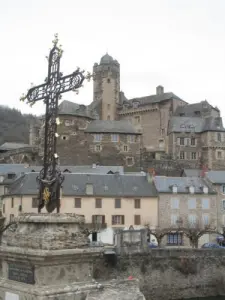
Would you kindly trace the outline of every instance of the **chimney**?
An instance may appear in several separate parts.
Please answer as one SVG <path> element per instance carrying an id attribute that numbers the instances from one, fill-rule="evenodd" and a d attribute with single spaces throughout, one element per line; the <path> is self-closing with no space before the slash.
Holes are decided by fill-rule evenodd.
<path id="1" fill-rule="evenodd" d="M 152 183 L 154 180 L 155 174 L 155 170 L 153 168 L 149 168 L 146 174 L 147 181 L 150 183 Z"/>
<path id="2" fill-rule="evenodd" d="M 164 93 L 164 87 L 160 85 L 156 87 L 156 95 L 160 95 Z"/>

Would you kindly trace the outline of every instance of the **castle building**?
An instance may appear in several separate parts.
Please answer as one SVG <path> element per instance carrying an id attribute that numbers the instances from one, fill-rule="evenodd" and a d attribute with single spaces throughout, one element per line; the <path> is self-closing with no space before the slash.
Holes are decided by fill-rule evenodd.
<path id="1" fill-rule="evenodd" d="M 107 53 L 101 59 L 99 63 L 95 63 L 93 67 L 94 76 L 93 89 L 93 101 L 88 105 L 81 105 L 65 100 L 60 104 L 58 112 L 61 122 L 58 128 L 59 137 L 57 149 L 61 164 L 87 165 L 95 163 L 103 165 L 122 165 L 130 169 L 144 167 L 144 168 L 155 167 L 157 161 L 160 165 L 167 155 L 171 161 L 177 163 L 169 167 L 176 169 L 178 163 L 187 168 L 199 167 L 203 165 L 216 169 L 225 167 L 224 161 L 225 149 L 225 134 L 219 109 L 212 106 L 206 101 L 194 104 L 189 104 L 171 92 L 165 92 L 163 86 L 158 86 L 154 95 L 139 98 L 127 99 L 125 95 L 120 89 L 120 64 Z M 39 145 L 40 155 L 43 155 L 43 143 L 44 123 L 38 128 L 32 125 L 30 137 L 30 141 L 33 146 Z"/>
<path id="2" fill-rule="evenodd" d="M 178 107 L 174 114 L 171 118 L 169 123 L 168 138 L 168 150 L 172 155 L 174 159 L 183 162 L 188 162 L 190 168 L 197 168 L 205 166 L 210 169 L 222 169 L 225 167 L 224 163 L 225 153 L 225 132 L 219 110 L 213 107 L 206 101 L 203 101 L 199 103 L 187 105 L 184 107 Z"/>

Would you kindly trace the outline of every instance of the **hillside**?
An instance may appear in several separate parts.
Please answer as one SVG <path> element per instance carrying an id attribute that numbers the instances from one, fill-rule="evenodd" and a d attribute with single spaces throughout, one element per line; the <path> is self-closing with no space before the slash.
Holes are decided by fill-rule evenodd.
<path id="1" fill-rule="evenodd" d="M 5 142 L 12 142 L 29 143 L 29 124 L 33 121 L 34 121 L 36 117 L 32 115 L 26 115 L 15 109 L 12 109 L 8 107 L 4 106 L 0 106 L 0 145 Z"/>

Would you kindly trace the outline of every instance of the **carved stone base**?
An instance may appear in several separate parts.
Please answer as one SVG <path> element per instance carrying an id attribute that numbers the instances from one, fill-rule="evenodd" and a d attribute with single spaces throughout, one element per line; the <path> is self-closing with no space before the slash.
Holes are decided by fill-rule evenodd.
<path id="1" fill-rule="evenodd" d="M 3 236 L 3 245 L 28 249 L 51 250 L 67 249 L 82 248 L 88 246 L 88 238 L 83 226 L 85 221 L 84 216 L 80 215 L 72 214 L 49 214 L 25 213 L 16 218 L 16 222 L 18 222 L 16 228 L 10 228 Z"/>
<path id="2" fill-rule="evenodd" d="M 2 267 L 0 277 L 0 300 L 45 300 L 50 299 L 55 300 L 118 299 L 116 291 L 118 283 L 109 284 L 109 283 L 102 284 L 98 283 L 93 280 L 93 261 L 103 254 L 103 248 L 89 247 L 84 222 L 84 217 L 73 214 L 22 214 L 18 217 L 16 227 L 8 228 L 3 237 L 0 249 L 0 256 L 2 260 Z M 127 294 L 127 284 L 122 288 L 123 284 L 120 287 L 124 290 L 124 295 Z M 111 299 L 106 295 L 113 295 Z M 129 298 L 134 300 L 143 298 Z M 112 289 L 116 289 L 115 290 L 112 294 Z M 124 300 L 120 296 L 119 299 Z"/>

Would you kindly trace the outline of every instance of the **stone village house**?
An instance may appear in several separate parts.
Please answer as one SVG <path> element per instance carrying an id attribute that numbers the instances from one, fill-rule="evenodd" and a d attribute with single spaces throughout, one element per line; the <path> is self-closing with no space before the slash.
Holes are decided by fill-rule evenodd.
<path id="1" fill-rule="evenodd" d="M 44 167 L 40 166 L 37 166 L 25 164 L 0 164 L 0 197 L 4 195 L 8 193 L 9 188 L 11 184 L 21 176 L 29 172 L 40 172 L 40 170 Z M 122 166 L 98 166 L 94 164 L 93 165 L 87 166 L 81 166 L 83 165 L 77 166 L 60 166 L 62 174 L 63 173 L 86 173 L 93 174 L 91 173 L 102 174 L 113 174 L 117 172 L 118 173 L 123 174 L 124 170 Z M 0 204 L 0 209 L 2 209 L 2 201 L 1 197 Z"/>
<path id="2" fill-rule="evenodd" d="M 185 169 L 182 174 L 183 177 L 204 177 L 204 179 L 207 183 L 212 189 L 216 190 L 217 194 L 217 211 L 218 229 L 223 230 L 225 227 L 225 171 L 221 170 L 209 170 L 211 171 L 196 169 Z"/>
<path id="3" fill-rule="evenodd" d="M 203 179 L 198 177 L 175 177 L 155 176 L 154 179 L 155 185 L 158 191 L 159 202 L 158 203 L 158 210 L 159 214 L 158 216 L 159 228 L 177 228 L 182 226 L 187 228 L 191 226 L 198 228 L 204 228 L 205 225 L 218 226 L 217 211 L 217 194 L 215 189 Z M 185 237 L 183 233 L 171 232 L 164 239 L 163 243 L 169 245 L 182 245 L 189 246 L 189 240 Z M 214 234 L 210 236 L 205 234 L 199 241 L 200 245 L 215 238 Z"/>
<path id="4" fill-rule="evenodd" d="M 95 241 L 101 241 L 109 244 L 113 244 L 113 231 L 117 229 L 128 228 L 132 226 L 135 228 L 142 228 L 150 218 L 153 226 L 157 226 L 158 220 L 158 199 L 157 192 L 153 183 L 149 181 L 148 176 L 143 174 L 135 175 L 128 175 L 116 173 L 114 174 L 92 174 L 70 173 L 65 173 L 65 179 L 63 183 L 61 201 L 60 213 L 77 213 L 85 216 L 86 224 L 100 233 L 98 234 L 93 234 L 91 238 Z M 22 212 L 26 213 L 31 212 L 37 212 L 37 194 L 38 190 L 36 180 L 38 173 L 32 172 L 20 176 L 9 188 L 8 193 L 3 196 L 3 214 L 8 221 Z M 42 212 L 46 212 L 43 208 Z"/>
<path id="5" fill-rule="evenodd" d="M 64 171 L 65 179 L 62 190 L 61 213 L 72 212 L 84 215 L 89 227 L 97 229 L 98 233 L 91 236 L 91 239 L 101 241 L 105 243 L 113 243 L 113 233 L 115 229 L 124 229 L 132 226 L 136 229 L 141 228 L 148 224 L 152 227 L 169 228 L 179 225 L 178 222 L 181 218 L 184 226 L 188 226 L 192 223 L 199 222 L 203 225 L 214 224 L 218 227 L 218 206 L 216 190 L 205 180 L 201 178 L 185 177 L 171 177 L 157 176 L 153 177 L 148 174 L 143 173 L 124 173 L 122 168 L 115 167 L 93 166 L 89 169 L 84 166 L 71 167 L 67 166 L 61 168 Z M 21 212 L 37 212 L 37 194 L 38 190 L 36 180 L 37 172 L 30 172 L 17 177 L 15 181 L 11 184 L 3 197 L 3 215 L 9 220 L 16 216 Z M 175 245 L 180 244 L 188 246 L 190 242 L 182 236 L 184 235 L 170 232 L 164 240 L 164 245 Z M 200 243 L 206 242 L 211 238 L 206 235 L 201 239 Z M 80 173 L 69 173 L 72 171 Z M 89 173 L 84 173 L 88 170 Z"/>

